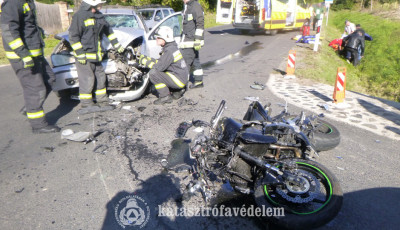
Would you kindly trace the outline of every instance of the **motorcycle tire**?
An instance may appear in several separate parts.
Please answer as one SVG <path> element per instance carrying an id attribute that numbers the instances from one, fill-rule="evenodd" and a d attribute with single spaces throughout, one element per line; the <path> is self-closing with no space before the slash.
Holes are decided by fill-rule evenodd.
<path id="1" fill-rule="evenodd" d="M 314 161 L 299 159 L 288 160 L 294 162 L 297 166 L 296 170 L 304 175 L 308 176 L 308 181 L 314 177 L 314 179 L 310 185 L 317 191 L 325 191 L 323 202 L 320 195 L 315 197 L 310 201 L 292 201 L 298 198 L 302 198 L 306 199 L 305 194 L 314 195 L 310 189 L 310 193 L 297 195 L 289 192 L 284 194 L 293 196 L 293 200 L 289 200 L 281 195 L 283 190 L 278 190 L 279 186 L 273 185 L 266 185 L 261 176 L 255 181 L 254 196 L 257 206 L 263 209 L 269 209 L 277 208 L 284 212 L 284 215 L 268 216 L 261 217 L 270 224 L 274 224 L 280 228 L 291 229 L 309 229 L 321 226 L 329 222 L 337 215 L 341 208 L 343 199 L 343 194 L 339 183 L 335 176 L 324 166 Z M 319 182 L 319 186 L 323 185 L 325 190 L 317 190 L 322 188 L 315 186 L 315 181 Z M 288 182 L 285 186 L 293 185 Z M 279 213 L 274 209 L 273 214 Z"/>
<path id="2" fill-rule="evenodd" d="M 340 133 L 337 128 L 328 122 L 325 121 L 320 119 L 317 119 L 316 129 L 312 130 L 308 135 L 308 136 L 316 151 L 326 151 L 334 148 L 338 146 L 340 142 L 341 138 Z"/>

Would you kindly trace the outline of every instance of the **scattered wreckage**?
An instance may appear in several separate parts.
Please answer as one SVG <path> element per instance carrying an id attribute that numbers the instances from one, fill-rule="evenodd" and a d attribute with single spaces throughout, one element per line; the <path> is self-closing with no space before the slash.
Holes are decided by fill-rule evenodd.
<path id="1" fill-rule="evenodd" d="M 225 107 L 225 101 L 222 101 L 211 122 L 197 121 L 182 123 L 177 130 L 176 136 L 181 137 L 172 143 L 179 142 L 191 126 L 206 128 L 210 131 L 207 135 L 202 131 L 190 144 L 186 141 L 187 148 L 178 147 L 178 151 L 172 151 L 168 158 L 162 161 L 163 166 L 170 170 L 188 170 L 192 176 L 183 195 L 183 199 L 188 199 L 199 192 L 207 203 L 212 205 L 219 203 L 232 194 L 253 196 L 258 208 L 281 207 L 286 211 L 284 216 L 263 217 L 268 222 L 272 222 L 278 226 L 290 229 L 308 229 L 324 225 L 337 215 L 342 205 L 343 195 L 339 182 L 336 178 L 326 167 L 312 160 L 318 154 L 314 146 L 327 147 L 309 139 L 307 133 L 317 133 L 316 125 L 311 125 L 311 117 L 305 117 L 303 112 L 298 116 L 291 116 L 286 109 L 276 117 L 271 118 L 268 105 L 265 110 L 259 102 L 252 102 L 243 120 L 234 119 L 229 117 L 221 117 Z M 329 124 L 316 117 L 319 124 Z M 180 163 L 177 159 L 181 159 L 185 161 Z"/>

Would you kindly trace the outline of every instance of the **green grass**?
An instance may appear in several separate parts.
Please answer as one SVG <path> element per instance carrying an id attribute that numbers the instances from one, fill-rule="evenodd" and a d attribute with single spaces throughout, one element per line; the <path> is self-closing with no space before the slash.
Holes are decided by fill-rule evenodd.
<path id="1" fill-rule="evenodd" d="M 323 28 L 322 33 L 324 37 L 323 46 L 316 55 L 312 50 L 300 51 L 304 52 L 302 60 L 304 63 L 300 64 L 300 68 L 296 70 L 297 75 L 308 78 L 315 79 L 319 81 L 333 85 L 336 78 L 336 72 L 338 67 L 343 66 L 347 68 L 347 89 L 376 96 L 385 98 L 391 100 L 400 101 L 400 33 L 400 23 L 368 14 L 352 11 L 341 11 L 337 12 L 331 11 L 329 17 L 329 24 Z M 331 48 L 327 46 L 329 42 L 336 38 L 340 38 L 344 28 L 344 21 L 347 19 L 357 24 L 361 24 L 364 30 L 373 37 L 373 41 L 366 41 L 366 45 L 365 54 L 360 65 L 356 67 L 346 63 L 344 59 L 340 58 Z"/>
<path id="2" fill-rule="evenodd" d="M 221 25 L 223 24 L 216 23 L 216 13 L 214 12 L 205 12 L 204 19 L 205 24 L 205 28 L 215 27 L 216 26 Z"/>

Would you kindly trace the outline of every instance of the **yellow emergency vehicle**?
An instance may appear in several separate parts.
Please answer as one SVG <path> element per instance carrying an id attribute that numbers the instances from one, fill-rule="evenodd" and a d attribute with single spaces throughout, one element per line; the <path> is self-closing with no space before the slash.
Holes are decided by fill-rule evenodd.
<path id="1" fill-rule="evenodd" d="M 251 30 L 263 30 L 268 31 L 272 34 L 275 34 L 279 30 L 284 30 L 301 28 L 306 19 L 310 17 L 310 12 L 304 0 L 218 0 L 217 9 L 217 17 L 216 19 L 217 23 L 228 24 L 232 23 L 233 27 L 239 29 L 242 33 L 246 33 Z"/>

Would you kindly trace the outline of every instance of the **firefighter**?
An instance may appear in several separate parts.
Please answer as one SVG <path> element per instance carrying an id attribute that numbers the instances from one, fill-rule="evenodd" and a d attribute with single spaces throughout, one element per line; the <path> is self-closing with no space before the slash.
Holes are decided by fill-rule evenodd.
<path id="1" fill-rule="evenodd" d="M 22 86 L 26 110 L 26 114 L 32 128 L 33 133 L 50 133 L 60 131 L 60 128 L 54 125 L 49 125 L 45 118 L 45 114 L 42 107 L 45 100 L 51 91 L 51 87 L 55 81 L 55 76 L 43 55 L 44 42 L 43 37 L 43 30 L 37 25 L 36 16 L 36 8 L 33 0 L 5 0 L 2 4 L 1 25 L 3 44 L 6 55 Z"/>
<path id="2" fill-rule="evenodd" d="M 200 62 L 199 55 L 199 51 L 204 44 L 204 12 L 201 6 L 197 0 L 182 0 L 185 4 L 184 12 L 183 29 L 181 41 L 180 45 L 181 51 L 185 61 L 188 66 L 189 72 L 193 66 L 193 74 L 194 82 L 189 88 L 199 88 L 204 87 L 203 80 L 203 71 Z"/>
<path id="3" fill-rule="evenodd" d="M 173 37 L 173 30 L 169 27 L 162 25 L 155 35 L 157 44 L 161 46 L 162 50 L 160 58 L 157 60 L 151 58 L 143 55 L 140 56 L 139 61 L 140 65 L 151 69 L 149 73 L 150 80 L 154 85 L 158 95 L 158 99 L 154 101 L 154 105 L 161 105 L 172 102 L 173 98 L 178 99 L 182 96 L 185 91 L 185 87 L 188 81 L 189 72 L 184 59 Z M 169 88 L 175 90 L 171 96 Z"/>
<path id="4" fill-rule="evenodd" d="M 111 27 L 105 19 L 103 14 L 100 11 L 102 4 L 106 2 L 101 0 L 83 0 L 79 10 L 74 14 L 69 31 L 69 37 L 71 45 L 74 51 L 79 82 L 79 95 L 81 103 L 81 108 L 78 113 L 83 114 L 114 109 L 108 103 L 108 99 L 106 89 L 106 76 L 101 62 L 104 54 L 101 45 L 103 35 L 107 36 L 113 46 L 119 53 L 123 53 L 124 49 L 118 41 Z M 94 104 L 93 95 L 95 81 L 97 83 L 95 94 L 97 104 Z"/>

